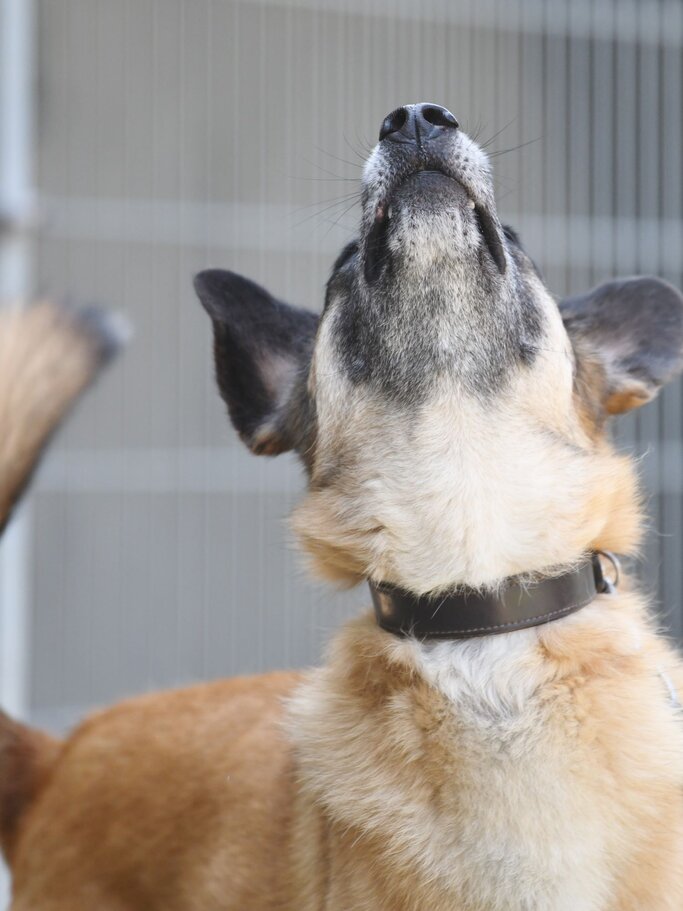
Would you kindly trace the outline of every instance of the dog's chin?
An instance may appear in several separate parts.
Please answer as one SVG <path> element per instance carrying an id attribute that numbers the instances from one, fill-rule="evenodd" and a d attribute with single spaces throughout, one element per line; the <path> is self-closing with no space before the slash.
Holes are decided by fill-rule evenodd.
<path id="1" fill-rule="evenodd" d="M 419 260 L 427 264 L 450 254 L 454 260 L 460 259 L 481 241 L 485 244 L 492 264 L 502 276 L 506 273 L 507 262 L 500 227 L 494 213 L 476 202 L 459 181 L 443 172 L 432 170 L 422 170 L 411 174 L 375 204 L 372 222 L 364 243 L 364 273 L 367 284 L 372 285 L 388 272 L 398 253 L 403 252 L 409 260 Z"/>
<path id="2" fill-rule="evenodd" d="M 416 213 L 420 213 L 424 211 L 440 211 L 453 207 L 472 207 L 470 197 L 465 188 L 459 181 L 443 172 L 435 170 L 421 170 L 412 174 L 394 188 L 389 197 L 389 203 L 409 210 Z"/>
<path id="3" fill-rule="evenodd" d="M 478 235 L 474 203 L 464 187 L 455 179 L 437 171 L 420 171 L 411 175 L 391 192 L 385 200 L 376 205 L 373 222 L 364 243 L 364 271 L 367 284 L 372 285 L 390 274 L 393 268 L 403 263 L 428 264 L 447 258 L 459 261 L 478 245 Z"/>

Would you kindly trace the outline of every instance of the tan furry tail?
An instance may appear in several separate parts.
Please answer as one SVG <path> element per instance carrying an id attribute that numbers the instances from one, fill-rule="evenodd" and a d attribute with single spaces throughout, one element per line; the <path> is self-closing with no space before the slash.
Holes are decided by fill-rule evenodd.
<path id="1" fill-rule="evenodd" d="M 94 309 L 78 310 L 46 302 L 24 309 L 0 310 L 0 532 L 5 528 L 16 504 L 25 490 L 49 440 L 80 395 L 121 346 L 125 338 L 125 330 L 116 318 Z M 16 722 L 0 711 L 0 848 L 7 859 L 11 859 L 23 817 L 49 774 L 59 750 L 59 743 L 46 735 Z"/>
<path id="2" fill-rule="evenodd" d="M 58 741 L 39 731 L 31 729 L 13 720 L 0 710 L 0 848 L 7 861 L 11 864 L 13 852 L 20 829 L 22 818 L 50 774 L 61 746 Z"/>
<path id="3" fill-rule="evenodd" d="M 28 484 L 43 451 L 52 435 L 81 393 L 116 352 L 124 340 L 124 333 L 113 317 L 95 309 L 77 310 L 45 302 L 26 309 L 0 310 L 0 534 L 4 529 L 15 506 Z"/>

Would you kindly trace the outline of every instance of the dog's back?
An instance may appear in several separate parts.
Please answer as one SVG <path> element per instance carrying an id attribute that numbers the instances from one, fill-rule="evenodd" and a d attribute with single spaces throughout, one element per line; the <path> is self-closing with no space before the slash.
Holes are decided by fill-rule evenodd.
<path id="1" fill-rule="evenodd" d="M 195 908 L 202 911 L 255 908 L 270 911 L 281 908 L 286 887 L 292 795 L 292 758 L 281 729 L 282 701 L 298 679 L 294 673 L 275 673 L 257 677 L 238 678 L 132 699 L 89 717 L 66 741 L 44 780 L 27 781 L 20 796 L 24 807 L 33 800 L 10 856 L 15 892 L 13 911 L 172 911 Z M 24 729 L 16 732 L 24 754 L 17 757 L 16 782 L 35 762 L 24 753 L 35 734 Z M 50 746 L 36 742 L 36 755 L 50 759 Z"/>

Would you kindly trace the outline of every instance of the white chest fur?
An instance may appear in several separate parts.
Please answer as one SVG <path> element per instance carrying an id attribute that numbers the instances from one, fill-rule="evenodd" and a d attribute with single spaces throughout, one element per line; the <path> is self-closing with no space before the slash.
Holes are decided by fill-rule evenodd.
<path id="1" fill-rule="evenodd" d="M 595 799 L 595 788 L 585 784 L 596 776 L 594 768 L 582 773 L 583 755 L 572 746 L 571 718 L 555 719 L 552 670 L 538 648 L 536 629 L 463 642 L 420 644 L 378 632 L 369 618 L 349 626 L 338 640 L 329 665 L 315 672 L 290 703 L 292 737 L 297 745 L 304 789 L 344 831 L 368 831 L 386 851 L 381 864 L 396 863 L 397 875 L 408 878 L 413 870 L 412 900 L 439 911 L 603 911 L 613 888 L 613 868 L 608 859 L 621 821 Z M 373 680 L 376 667 L 383 665 L 381 680 Z"/>
<path id="2" fill-rule="evenodd" d="M 453 792 L 448 820 L 442 819 L 440 836 L 430 840 L 437 847 L 440 841 L 446 850 L 432 853 L 432 865 L 455 891 L 465 908 L 510 911 L 592 911 L 604 908 L 610 885 L 606 860 L 605 821 L 587 799 L 571 768 L 573 759 L 548 716 L 551 707 L 541 696 L 549 673 L 538 654 L 536 630 L 462 642 L 412 644 L 416 666 L 428 681 L 448 698 L 457 721 L 454 727 L 454 753 L 458 756 L 457 790 Z"/>

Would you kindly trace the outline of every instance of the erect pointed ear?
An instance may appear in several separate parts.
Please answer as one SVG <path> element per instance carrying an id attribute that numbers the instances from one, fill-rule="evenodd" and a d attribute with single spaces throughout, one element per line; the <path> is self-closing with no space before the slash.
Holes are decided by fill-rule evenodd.
<path id="1" fill-rule="evenodd" d="M 579 356 L 583 351 L 596 357 L 604 371 L 603 408 L 610 414 L 618 414 L 646 403 L 656 395 L 662 385 L 669 381 L 683 369 L 683 295 L 669 283 L 655 277 L 638 277 L 614 280 L 603 284 L 585 294 L 562 301 L 560 307 L 565 326 Z"/>
<path id="2" fill-rule="evenodd" d="M 255 283 L 234 273 L 220 270 L 207 270 L 195 276 L 194 287 L 213 324 L 216 379 L 233 424 L 243 440 L 255 453 L 275 455 L 295 447 L 305 418 L 291 412 L 301 405 L 301 397 L 291 394 L 304 383 L 310 362 L 318 319 L 312 312 L 296 308 L 277 300 Z"/>

